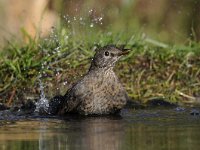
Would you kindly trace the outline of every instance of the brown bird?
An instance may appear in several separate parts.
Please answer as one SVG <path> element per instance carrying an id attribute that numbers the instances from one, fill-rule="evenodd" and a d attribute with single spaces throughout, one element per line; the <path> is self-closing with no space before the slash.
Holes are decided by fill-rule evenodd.
<path id="1" fill-rule="evenodd" d="M 113 70 L 115 63 L 119 60 L 122 55 L 128 54 L 128 50 L 111 45 L 103 47 L 97 50 L 91 63 L 90 69 L 83 77 L 83 78 L 76 83 L 68 90 L 64 96 L 59 96 L 55 97 L 50 103 L 50 114 L 57 114 L 62 115 L 71 112 L 76 112 L 80 114 L 87 115 L 94 115 L 113 114 L 119 112 L 125 105 L 127 101 L 128 97 L 126 92 Z"/>

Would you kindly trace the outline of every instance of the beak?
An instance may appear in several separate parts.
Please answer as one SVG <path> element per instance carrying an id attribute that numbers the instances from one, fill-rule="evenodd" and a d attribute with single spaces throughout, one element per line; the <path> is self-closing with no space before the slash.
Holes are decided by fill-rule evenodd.
<path id="1" fill-rule="evenodd" d="M 129 54 L 130 50 L 131 49 L 122 49 L 124 50 L 119 53 L 118 52 L 118 56 L 121 56 Z"/>

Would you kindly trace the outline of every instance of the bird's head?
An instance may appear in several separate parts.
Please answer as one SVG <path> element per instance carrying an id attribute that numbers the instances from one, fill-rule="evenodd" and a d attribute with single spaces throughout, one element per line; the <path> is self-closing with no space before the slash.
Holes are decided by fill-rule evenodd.
<path id="1" fill-rule="evenodd" d="M 108 68 L 106 69 L 114 67 L 116 62 L 120 59 L 120 57 L 129 53 L 129 50 L 127 49 L 125 49 L 121 47 L 117 47 L 113 45 L 107 45 L 109 46 L 105 46 L 97 50 L 96 51 L 96 52 L 92 61 L 91 68 L 89 69 L 102 68 Z"/>

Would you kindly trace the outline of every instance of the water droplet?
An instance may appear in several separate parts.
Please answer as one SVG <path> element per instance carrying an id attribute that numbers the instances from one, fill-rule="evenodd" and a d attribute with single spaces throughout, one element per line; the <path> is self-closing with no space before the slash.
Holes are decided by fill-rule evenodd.
<path id="1" fill-rule="evenodd" d="M 61 74 L 58 72 L 57 71 L 56 76 L 59 76 Z"/>
<path id="2" fill-rule="evenodd" d="M 69 37 L 68 34 L 67 36 L 65 36 L 66 41 Z"/>
<path id="3" fill-rule="evenodd" d="M 92 13 L 93 11 L 93 9 L 89 10 L 89 13 Z"/>
<path id="4" fill-rule="evenodd" d="M 101 17 L 100 16 L 99 21 L 102 21 L 103 18 Z"/>
<path id="5" fill-rule="evenodd" d="M 64 80 L 63 85 L 67 85 L 67 83 L 69 82 L 65 81 Z"/>
<path id="6" fill-rule="evenodd" d="M 93 22 L 92 24 L 91 22 L 90 27 L 93 28 L 94 26 Z"/>

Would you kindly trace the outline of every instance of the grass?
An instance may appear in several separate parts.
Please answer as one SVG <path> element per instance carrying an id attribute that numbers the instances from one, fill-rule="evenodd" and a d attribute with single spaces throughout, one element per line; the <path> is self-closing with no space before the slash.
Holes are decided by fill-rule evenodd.
<path id="1" fill-rule="evenodd" d="M 60 25 L 62 28 L 53 29 L 49 37 L 44 39 L 38 38 L 32 39 L 24 30 L 23 32 L 28 41 L 27 43 L 18 44 L 10 42 L 1 50 L 0 57 L 0 102 L 12 105 L 30 99 L 36 99 L 39 95 L 39 79 L 44 83 L 46 96 L 51 97 L 57 94 L 64 94 L 69 87 L 87 71 L 91 59 L 94 53 L 94 49 L 109 44 L 124 45 L 131 50 L 130 54 L 122 59 L 116 66 L 115 71 L 124 85 L 130 97 L 134 100 L 138 100 L 144 103 L 152 99 L 164 99 L 171 102 L 180 103 L 198 102 L 200 90 L 200 43 L 188 40 L 187 44 L 179 45 L 169 45 L 149 38 L 139 33 L 128 32 L 108 32 L 91 28 L 82 30 L 81 28 L 77 29 L 73 27 L 69 28 Z"/>

